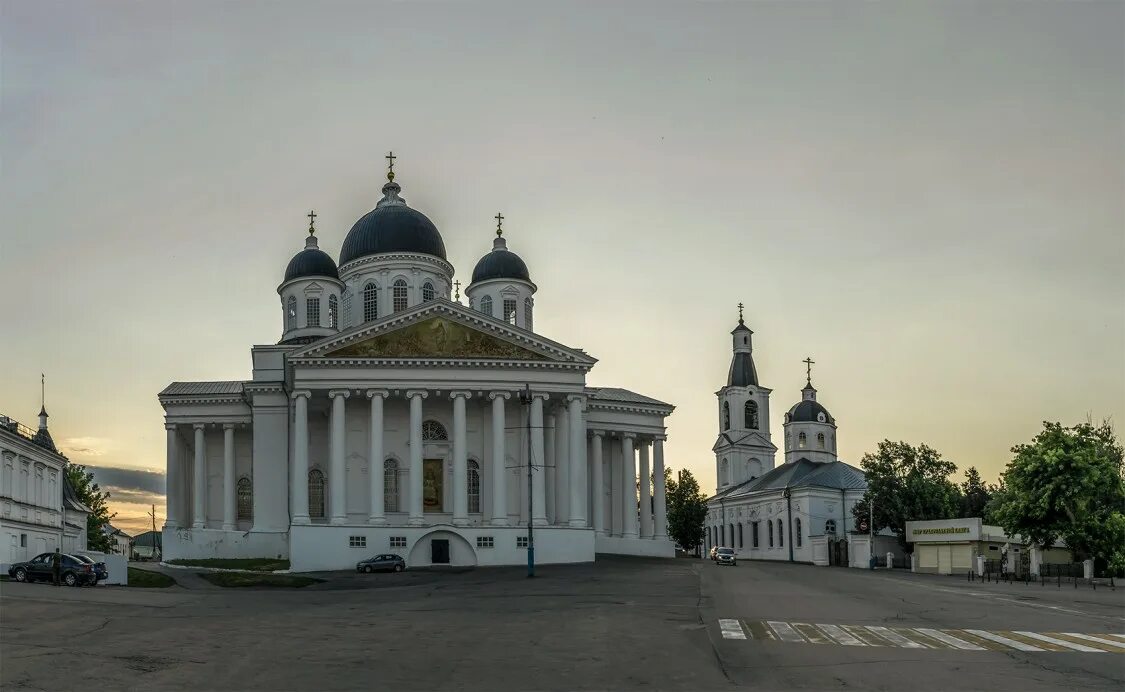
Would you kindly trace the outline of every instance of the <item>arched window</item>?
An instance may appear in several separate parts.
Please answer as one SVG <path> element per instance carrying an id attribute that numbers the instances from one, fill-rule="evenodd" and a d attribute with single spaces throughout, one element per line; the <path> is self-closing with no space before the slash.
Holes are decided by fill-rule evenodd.
<path id="1" fill-rule="evenodd" d="M 795 534 L 795 544 L 797 548 L 802 547 L 802 540 L 801 519 L 796 517 L 795 522 L 794 530 Z"/>
<path id="2" fill-rule="evenodd" d="M 384 512 L 395 512 L 399 511 L 398 502 L 399 493 L 398 488 L 398 465 L 396 460 L 392 459 L 386 459 L 384 463 Z"/>
<path id="3" fill-rule="evenodd" d="M 330 295 L 328 303 L 329 304 L 328 313 L 329 327 L 335 329 L 339 329 L 338 318 L 338 298 L 334 295 Z"/>
<path id="4" fill-rule="evenodd" d="M 375 321 L 378 317 L 378 287 L 374 282 L 366 284 L 363 290 L 363 322 Z"/>
<path id="5" fill-rule="evenodd" d="M 830 519 L 825 522 L 825 533 L 829 535 L 836 535 L 837 527 L 836 523 L 834 519 Z"/>
<path id="6" fill-rule="evenodd" d="M 825 435 L 822 433 L 817 433 L 817 444 L 819 449 L 825 449 Z"/>
<path id="7" fill-rule="evenodd" d="M 489 296 L 482 296 L 480 303 L 480 312 L 489 316 L 493 316 L 492 305 L 492 298 Z"/>
<path id="8" fill-rule="evenodd" d="M 470 459 L 467 463 L 467 476 L 468 510 L 469 513 L 480 513 L 481 496 L 480 493 L 480 468 L 478 462 Z"/>
<path id="9" fill-rule="evenodd" d="M 773 523 L 767 520 L 768 536 L 768 547 L 772 548 L 774 545 L 774 536 Z"/>
<path id="10" fill-rule="evenodd" d="M 743 546 L 743 524 L 740 522 L 738 525 L 738 547 L 741 549 Z"/>
<path id="11" fill-rule="evenodd" d="M 295 329 L 297 326 L 297 301 L 295 296 L 290 296 L 287 302 L 287 309 L 286 313 L 287 325 L 287 329 Z"/>
<path id="12" fill-rule="evenodd" d="M 758 405 L 756 401 L 750 400 L 746 402 L 744 409 L 744 424 L 746 429 L 759 429 L 759 422 Z"/>
<path id="13" fill-rule="evenodd" d="M 722 458 L 720 466 L 720 485 L 727 485 L 729 482 L 729 466 L 727 458 Z"/>
<path id="14" fill-rule="evenodd" d="M 533 313 L 532 306 L 533 306 L 531 298 L 526 298 L 524 302 L 524 314 L 525 328 L 530 331 L 533 329 Z"/>
<path id="15" fill-rule="evenodd" d="M 718 545 L 725 546 L 726 542 L 726 529 L 725 525 L 721 525 L 719 533 L 719 541 Z"/>
<path id="16" fill-rule="evenodd" d="M 422 292 L 422 296 L 423 302 L 433 301 L 435 297 L 435 290 L 433 285 L 430 281 L 426 281 L 423 285 Z"/>
<path id="17" fill-rule="evenodd" d="M 514 326 L 516 323 L 516 309 L 517 303 L 515 298 L 504 298 L 502 306 L 503 310 L 503 320 Z"/>
<path id="18" fill-rule="evenodd" d="M 344 291 L 342 300 L 343 314 L 343 318 L 341 321 L 342 327 L 347 327 L 351 326 L 352 316 L 352 305 L 353 301 L 352 296 L 352 292 L 350 288 L 346 288 Z"/>
<path id="19" fill-rule="evenodd" d="M 729 430 L 731 426 L 731 422 L 730 407 L 729 402 L 723 402 L 723 430 Z"/>
<path id="20" fill-rule="evenodd" d="M 426 441 L 444 441 L 448 440 L 447 432 L 443 425 L 436 421 L 432 420 L 425 420 L 422 426 L 422 439 Z"/>
<path id="21" fill-rule="evenodd" d="M 406 310 L 408 306 L 408 289 L 406 279 L 399 278 L 394 281 L 393 286 L 393 311 L 398 312 Z"/>
<path id="22" fill-rule="evenodd" d="M 320 297 L 306 297 L 306 327 L 321 327 L 320 312 Z"/>
<path id="23" fill-rule="evenodd" d="M 324 473 L 318 469 L 311 469 L 308 474 L 308 490 L 309 516 L 312 518 L 323 518 L 325 515 L 325 480 Z"/>
<path id="24" fill-rule="evenodd" d="M 252 484 L 250 479 L 246 477 L 242 477 L 237 481 L 236 488 L 236 492 L 237 520 L 252 520 Z"/>
<path id="25" fill-rule="evenodd" d="M 782 520 L 779 518 L 777 521 L 778 547 L 784 547 L 784 533 Z"/>
<path id="26" fill-rule="evenodd" d="M 806 447 L 807 441 L 805 432 L 800 432 L 798 438 L 798 447 L 802 449 Z"/>

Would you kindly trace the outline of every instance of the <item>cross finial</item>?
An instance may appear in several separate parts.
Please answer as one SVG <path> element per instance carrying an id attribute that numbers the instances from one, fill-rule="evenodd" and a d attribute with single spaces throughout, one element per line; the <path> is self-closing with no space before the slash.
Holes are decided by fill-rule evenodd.
<path id="1" fill-rule="evenodd" d="M 461 283 L 459 280 L 454 282 L 455 288 L 455 300 L 459 302 L 460 295 L 459 294 L 459 290 Z"/>
<path id="2" fill-rule="evenodd" d="M 501 213 L 497 212 L 499 213 L 494 217 L 497 221 L 497 226 L 496 233 L 497 237 L 502 237 L 502 222 L 504 218 Z"/>
<path id="3" fill-rule="evenodd" d="M 806 365 L 807 371 L 807 385 L 811 387 L 811 365 L 815 363 L 810 357 L 805 357 L 807 358 L 803 361 Z"/>
<path id="4" fill-rule="evenodd" d="M 317 215 L 314 210 L 310 210 L 310 211 L 307 215 L 310 220 L 309 230 L 309 234 L 313 235 L 315 231 L 314 223 Z"/>
<path id="5" fill-rule="evenodd" d="M 743 314 L 743 310 L 744 306 L 742 302 L 741 301 L 738 305 L 739 313 L 739 323 L 742 324 L 744 323 Z"/>
<path id="6" fill-rule="evenodd" d="M 389 181 L 394 181 L 394 173 L 393 169 L 394 165 L 394 161 L 397 157 L 394 156 L 393 151 L 390 151 L 385 157 L 388 161 L 388 171 L 387 176 Z"/>

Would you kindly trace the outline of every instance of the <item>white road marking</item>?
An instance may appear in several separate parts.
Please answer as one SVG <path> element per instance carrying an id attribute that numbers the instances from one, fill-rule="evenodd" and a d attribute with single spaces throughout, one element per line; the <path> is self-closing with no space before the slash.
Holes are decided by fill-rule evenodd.
<path id="1" fill-rule="evenodd" d="M 985 648 L 957 638 L 935 629 L 925 628 L 914 628 L 915 631 L 962 650 L 977 650 L 982 651 L 986 650 Z"/>
<path id="2" fill-rule="evenodd" d="M 1067 648 L 1077 651 L 1095 653 L 1104 653 L 1103 650 L 1064 640 L 1033 632 L 1023 631 L 1016 631 L 1014 633 Z"/>
<path id="3" fill-rule="evenodd" d="M 898 633 L 886 627 L 880 626 L 867 626 L 867 629 L 897 646 L 901 648 L 926 648 L 924 645 L 909 639 Z"/>
<path id="4" fill-rule="evenodd" d="M 1079 633 L 1064 632 L 1065 635 L 1116 647 L 1118 648 L 1125 649 L 1125 643 L 1104 637 Z"/>
<path id="5" fill-rule="evenodd" d="M 866 644 L 845 631 L 836 625 L 824 624 L 817 624 L 817 627 L 837 643 L 849 646 L 866 646 Z"/>
<path id="6" fill-rule="evenodd" d="M 963 630 L 974 635 L 1021 651 L 1032 652 L 1042 652 L 1044 649 L 1012 639 L 987 631 L 972 629 Z"/>
<path id="7" fill-rule="evenodd" d="M 806 623 L 792 623 L 793 627 L 810 642 L 814 644 L 823 644 L 832 643 L 829 639 L 813 625 Z"/>
<path id="8" fill-rule="evenodd" d="M 807 643 L 802 635 L 791 627 L 787 622 L 767 621 L 767 624 L 775 631 L 782 641 L 794 643 Z"/>
<path id="9" fill-rule="evenodd" d="M 720 619 L 719 622 L 722 635 L 724 639 L 741 639 L 745 640 L 746 636 L 738 620 L 734 619 Z"/>

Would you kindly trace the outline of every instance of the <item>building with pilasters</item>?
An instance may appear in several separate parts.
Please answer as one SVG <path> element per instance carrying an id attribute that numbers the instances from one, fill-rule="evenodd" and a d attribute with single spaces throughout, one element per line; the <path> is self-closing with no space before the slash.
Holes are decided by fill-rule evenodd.
<path id="1" fill-rule="evenodd" d="M 311 222 L 305 248 L 290 261 L 279 288 L 282 326 L 279 343 L 252 347 L 252 377 L 237 381 L 172 383 L 159 394 L 167 432 L 167 520 L 163 532 L 164 558 L 288 556 L 294 570 L 345 569 L 375 553 L 399 553 L 409 566 L 526 564 L 527 522 L 533 524 L 537 563 L 590 562 L 598 552 L 672 557 L 674 548 L 666 533 L 663 444 L 670 405 L 624 389 L 589 387 L 585 381 L 597 359 L 532 331 L 536 287 L 523 260 L 507 248 L 499 215 L 493 248 L 476 265 L 462 305 L 442 237 L 430 219 L 407 205 L 391 171 L 377 207 L 357 221 L 343 241 L 338 263 L 320 248 Z"/>

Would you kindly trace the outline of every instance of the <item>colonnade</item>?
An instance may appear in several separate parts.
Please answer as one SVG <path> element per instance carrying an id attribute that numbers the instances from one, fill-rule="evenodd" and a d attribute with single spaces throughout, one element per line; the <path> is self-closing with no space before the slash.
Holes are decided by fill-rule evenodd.
<path id="1" fill-rule="evenodd" d="M 181 474 L 177 424 L 169 423 L 165 425 L 167 440 L 166 496 L 166 523 L 169 527 L 178 528 L 189 526 L 193 528 L 205 528 L 207 489 L 205 423 L 193 423 L 193 451 L 191 507 L 186 506 L 185 496 L 176 486 Z M 237 527 L 234 433 L 237 423 L 221 423 L 223 434 L 223 463 L 222 488 L 223 506 L 222 529 L 233 530 Z"/>

